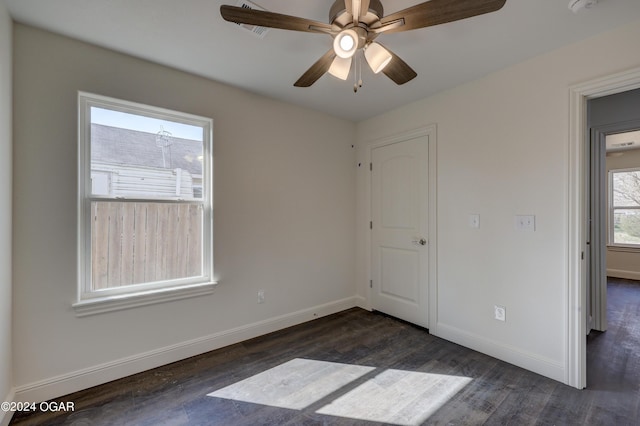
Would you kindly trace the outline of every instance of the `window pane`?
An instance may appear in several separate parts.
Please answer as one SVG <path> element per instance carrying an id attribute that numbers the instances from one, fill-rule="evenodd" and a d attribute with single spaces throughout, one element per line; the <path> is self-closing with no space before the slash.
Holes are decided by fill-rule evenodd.
<path id="1" fill-rule="evenodd" d="M 616 209 L 614 212 L 614 243 L 619 244 L 640 244 L 640 210 L 632 209 Z"/>
<path id="2" fill-rule="evenodd" d="M 613 203 L 614 207 L 623 207 L 640 206 L 640 171 L 631 171 L 627 172 L 613 172 Z"/>
<path id="3" fill-rule="evenodd" d="M 202 234 L 203 208 L 197 204 L 110 202 L 91 202 L 92 268 L 92 289 L 98 290 L 137 284 L 202 276 Z"/>
<path id="4" fill-rule="evenodd" d="M 203 172 L 203 128 L 171 121 L 152 118 L 95 107 L 91 107 L 91 184 L 92 194 L 98 196 L 167 199 L 181 198 L 186 199 L 202 198 Z"/>

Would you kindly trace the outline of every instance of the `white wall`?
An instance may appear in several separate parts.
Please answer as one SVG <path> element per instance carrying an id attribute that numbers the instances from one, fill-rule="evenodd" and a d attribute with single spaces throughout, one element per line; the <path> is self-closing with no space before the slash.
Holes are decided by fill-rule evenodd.
<path id="1" fill-rule="evenodd" d="M 568 263 L 568 181 L 569 87 L 577 83 L 640 65 L 640 50 L 636 47 L 640 34 L 640 21 L 624 27 L 538 57 L 358 124 L 358 160 L 366 164 L 370 141 L 430 124 L 437 124 L 438 161 L 437 222 L 438 321 L 429 327 L 435 334 L 565 382 L 566 374 Z M 368 297 L 367 225 L 369 220 L 367 198 L 368 170 L 358 170 L 358 209 L 357 286 L 359 295 Z M 518 214 L 536 215 L 536 231 L 531 233 L 514 230 L 514 216 Z M 493 320 L 493 304 L 506 306 L 506 323 Z M 480 214 L 481 229 L 468 228 L 468 214 Z M 426 73 L 410 84 L 429 84 Z"/>
<path id="2" fill-rule="evenodd" d="M 636 251 L 634 252 L 621 250 L 614 247 L 608 247 L 606 254 L 607 276 L 640 280 L 640 253 Z M 615 169 L 636 168 L 640 167 L 640 150 L 632 150 L 620 152 L 615 156 L 607 156 L 606 161 L 606 168 L 607 172 Z M 606 198 L 608 201 L 608 192 Z"/>
<path id="3" fill-rule="evenodd" d="M 12 86 L 12 23 L 3 0 L 0 0 L 0 397 L 4 402 L 11 398 L 12 386 L 12 272 L 11 264 L 12 253 L 12 228 L 11 224 L 12 210 L 12 114 L 11 110 Z M 0 424 L 2 424 L 4 413 L 0 412 Z"/>
<path id="4" fill-rule="evenodd" d="M 355 124 L 346 121 L 241 91 L 215 82 L 28 27 L 16 24 L 14 36 L 15 85 L 14 90 L 15 141 L 14 188 L 15 374 L 16 396 L 31 399 L 48 398 L 255 335 L 354 306 L 355 202 Z M 214 118 L 215 184 L 215 269 L 220 283 L 213 295 L 77 319 L 71 306 L 76 296 L 76 164 L 77 90 L 87 91 Z M 266 290 L 266 303 L 258 305 L 256 293 L 261 288 Z"/>

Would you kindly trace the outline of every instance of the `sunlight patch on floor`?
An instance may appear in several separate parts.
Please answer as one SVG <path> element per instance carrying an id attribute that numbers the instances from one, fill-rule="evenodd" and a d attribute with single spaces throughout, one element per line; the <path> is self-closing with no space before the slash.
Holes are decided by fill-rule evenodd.
<path id="1" fill-rule="evenodd" d="M 358 385 L 347 386 L 378 368 L 372 367 L 297 358 L 231 385 L 208 394 L 208 396 L 289 409 L 302 410 L 325 398 L 329 401 L 315 413 L 406 426 L 420 425 L 469 383 L 473 380 L 468 377 L 455 376 L 391 369 L 387 369 Z"/>
<path id="2" fill-rule="evenodd" d="M 472 378 L 389 369 L 383 372 L 354 389 L 339 397 L 329 404 L 318 410 L 317 413 L 364 420 L 410 426 L 422 424 L 426 420 L 472 380 Z"/>
<path id="3" fill-rule="evenodd" d="M 211 393 L 207 396 L 223 398 L 290 409 L 303 409 L 375 369 L 371 367 L 329 362 L 304 359 L 294 359 L 285 363 L 241 381 Z"/>

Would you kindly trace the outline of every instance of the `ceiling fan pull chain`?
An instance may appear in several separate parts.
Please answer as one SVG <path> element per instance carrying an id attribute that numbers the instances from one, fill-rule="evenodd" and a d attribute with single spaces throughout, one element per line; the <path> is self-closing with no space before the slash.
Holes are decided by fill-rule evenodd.
<path id="1" fill-rule="evenodd" d="M 362 61 L 360 55 L 358 58 L 359 69 L 358 73 L 359 75 L 358 86 L 361 88 L 363 84 L 362 79 Z"/>
<path id="2" fill-rule="evenodd" d="M 354 93 L 357 93 L 358 89 L 357 79 L 358 71 L 357 72 L 358 66 L 358 56 L 356 55 L 355 54 L 354 59 L 353 73 L 354 75 L 354 85 L 353 87 Z"/>
<path id="3" fill-rule="evenodd" d="M 354 71 L 354 93 L 357 93 L 359 88 L 361 88 L 363 84 L 362 79 L 362 64 L 361 59 L 359 55 L 355 55 L 354 57 L 354 61 L 355 63 L 353 67 Z"/>

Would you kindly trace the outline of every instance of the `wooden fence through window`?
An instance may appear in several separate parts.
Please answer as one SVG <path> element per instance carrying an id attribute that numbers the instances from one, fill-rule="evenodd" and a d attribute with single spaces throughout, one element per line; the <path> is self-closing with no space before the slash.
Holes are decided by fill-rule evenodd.
<path id="1" fill-rule="evenodd" d="M 98 201 L 91 204 L 92 222 L 92 285 L 94 290 L 180 278 L 199 276 L 202 274 L 202 246 L 201 242 L 202 222 L 202 207 L 197 204 L 187 204 L 131 202 L 108 202 Z"/>

